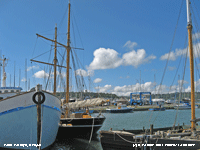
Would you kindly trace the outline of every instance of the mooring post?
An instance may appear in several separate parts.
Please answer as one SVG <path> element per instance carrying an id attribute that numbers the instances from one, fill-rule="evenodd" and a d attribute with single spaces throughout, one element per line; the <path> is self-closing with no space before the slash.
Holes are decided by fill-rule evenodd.
<path id="1" fill-rule="evenodd" d="M 41 102 L 40 104 L 41 100 L 41 96 L 39 93 L 38 97 L 37 112 L 37 145 L 42 144 L 40 143 L 41 139 Z M 42 91 L 42 85 L 38 84 L 36 87 L 36 92 L 38 92 Z M 38 148 L 40 150 L 41 147 L 39 145 Z"/>
<path id="2" fill-rule="evenodd" d="M 150 133 L 152 136 L 153 132 L 153 124 L 150 124 Z"/>

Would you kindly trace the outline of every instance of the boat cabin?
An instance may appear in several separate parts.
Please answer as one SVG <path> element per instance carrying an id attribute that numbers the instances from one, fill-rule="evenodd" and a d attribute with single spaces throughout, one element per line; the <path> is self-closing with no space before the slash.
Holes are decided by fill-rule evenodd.
<path id="1" fill-rule="evenodd" d="M 152 105 L 162 105 L 166 102 L 165 101 L 164 99 L 152 99 Z"/>
<path id="2" fill-rule="evenodd" d="M 16 94 L 21 92 L 22 88 L 20 87 L 0 87 L 0 99 L 2 99 L 12 96 L 16 95 Z"/>

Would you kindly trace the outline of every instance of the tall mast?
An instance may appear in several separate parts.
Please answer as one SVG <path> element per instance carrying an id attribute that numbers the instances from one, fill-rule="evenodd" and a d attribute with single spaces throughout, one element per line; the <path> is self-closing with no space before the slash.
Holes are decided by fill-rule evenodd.
<path id="1" fill-rule="evenodd" d="M 70 65 L 69 67 L 70 57 L 70 48 L 71 50 L 70 45 L 70 0 L 68 6 L 69 7 L 68 10 L 68 27 L 67 42 L 67 60 L 66 65 L 67 63 L 66 79 L 66 103 L 70 102 L 69 101 L 69 69 Z M 68 112 L 66 112 L 66 117 L 68 114 Z"/>
<path id="2" fill-rule="evenodd" d="M 3 60 L 1 57 L 0 60 L 4 63 L 2 64 L 3 70 L 3 74 L 2 87 L 6 87 L 6 77 L 7 79 L 6 75 L 5 68 L 7 64 L 7 60 L 9 59 L 4 58 L 4 54 L 3 56 Z"/>
<path id="3" fill-rule="evenodd" d="M 0 88 L 1 86 L 1 69 L 2 63 L 0 63 Z M 0 60 L 2 58 L 1 53 L 1 49 L 0 52 Z"/>
<path id="4" fill-rule="evenodd" d="M 15 60 L 14 62 L 14 88 L 15 86 Z"/>
<path id="5" fill-rule="evenodd" d="M 190 55 L 190 68 L 191 84 L 191 129 L 194 130 L 195 130 L 195 98 L 194 93 L 195 95 L 194 90 L 194 71 L 193 56 L 193 52 L 192 37 L 192 23 L 191 19 L 190 6 L 190 0 L 186 0 L 187 8 L 187 21 L 188 37 L 188 43 Z"/>
<path id="6" fill-rule="evenodd" d="M 21 76 L 21 69 L 19 69 L 19 86 L 20 88 Z"/>
<path id="7" fill-rule="evenodd" d="M 27 92 L 27 59 L 25 59 L 25 89 Z"/>
<path id="8" fill-rule="evenodd" d="M 54 55 L 54 89 L 53 94 L 56 95 L 56 71 L 57 57 L 57 24 L 55 27 L 55 42 Z"/>
<path id="9" fill-rule="evenodd" d="M 36 34 L 37 36 L 45 39 L 55 43 L 54 54 L 54 62 L 53 64 L 44 62 L 31 59 L 31 61 L 45 64 L 54 66 L 54 89 L 53 94 L 56 95 L 56 68 L 57 66 L 60 67 L 66 68 L 66 67 L 61 65 L 57 65 L 57 48 L 57 44 L 62 46 L 66 48 L 67 48 L 67 46 L 58 42 L 57 41 L 57 24 L 55 27 L 55 40 L 50 39 L 38 34 Z"/>

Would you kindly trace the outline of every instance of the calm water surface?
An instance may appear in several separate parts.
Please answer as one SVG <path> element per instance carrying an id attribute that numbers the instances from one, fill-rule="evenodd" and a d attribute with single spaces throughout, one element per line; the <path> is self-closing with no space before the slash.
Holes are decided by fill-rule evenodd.
<path id="1" fill-rule="evenodd" d="M 182 125 L 184 122 L 186 126 L 190 124 L 191 114 L 191 110 L 178 110 L 180 111 L 172 110 L 167 110 L 165 111 L 152 111 L 154 112 L 148 111 L 134 111 L 133 113 L 115 114 L 107 113 L 103 113 L 103 114 L 106 118 L 105 122 L 100 130 L 108 130 L 111 128 L 114 130 L 122 130 L 123 128 L 127 130 L 136 129 L 142 129 L 143 127 L 148 128 L 150 127 L 150 124 L 153 124 L 155 128 L 160 127 L 169 127 L 173 125 L 177 114 L 176 125 Z M 56 141 L 51 150 L 102 150 L 102 149 L 98 135 L 97 137 L 93 138 L 89 144 L 89 139 L 70 139 L 62 141 Z M 196 118 L 200 117 L 200 109 L 196 109 Z M 93 114 L 94 117 L 98 114 Z M 72 134 L 74 133 L 70 133 L 68 134 Z"/>

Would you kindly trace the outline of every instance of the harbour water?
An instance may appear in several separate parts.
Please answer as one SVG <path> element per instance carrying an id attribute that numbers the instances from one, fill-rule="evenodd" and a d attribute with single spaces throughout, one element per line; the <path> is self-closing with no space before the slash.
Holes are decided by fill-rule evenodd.
<path id="1" fill-rule="evenodd" d="M 123 113 L 119 114 L 103 113 L 103 114 L 106 118 L 105 122 L 100 130 L 108 130 L 111 128 L 114 130 L 120 130 L 124 129 L 128 130 L 137 129 L 141 129 L 144 127 L 146 129 L 150 127 L 150 123 L 154 125 L 154 128 L 161 127 L 169 127 L 173 125 L 177 114 L 176 125 L 182 125 L 183 123 L 186 125 L 190 125 L 191 114 L 191 110 L 178 110 L 178 111 L 171 109 L 172 110 L 160 111 L 136 111 L 132 113 Z M 56 141 L 52 147 L 51 150 L 102 150 L 102 149 L 98 135 L 96 138 L 92 138 L 91 142 L 89 144 L 89 139 L 69 139 L 61 141 Z M 196 109 L 196 118 L 200 117 L 200 109 Z M 92 115 L 96 115 L 98 114 L 94 114 Z M 74 133 L 70 133 L 68 134 L 72 134 Z"/>

